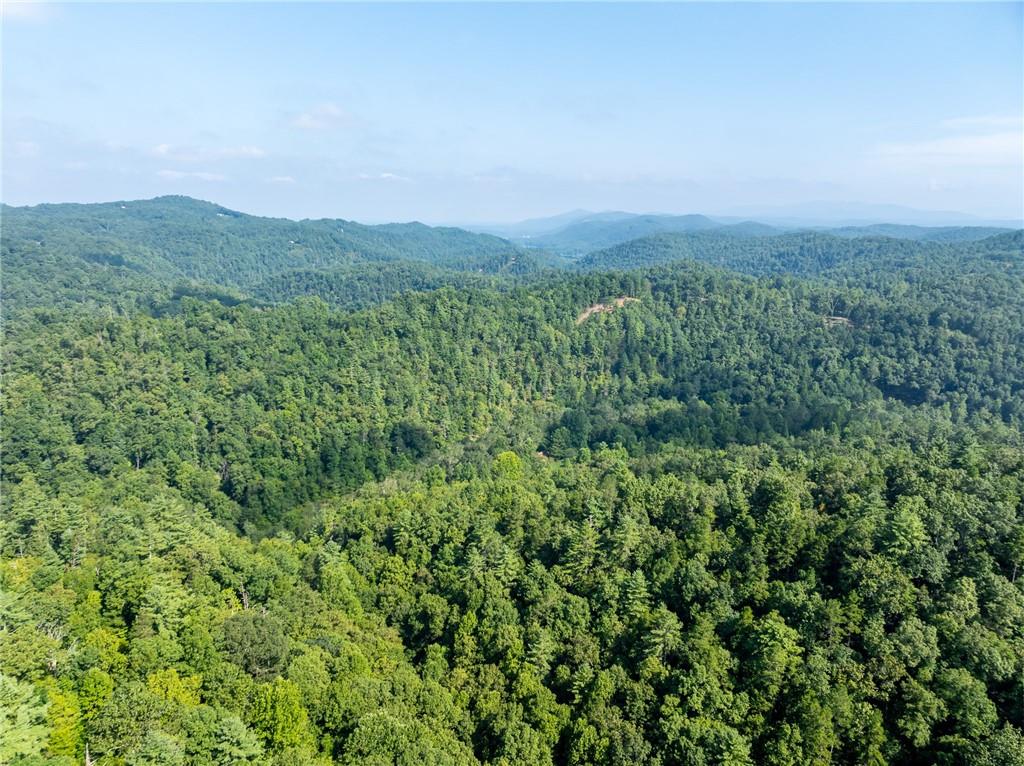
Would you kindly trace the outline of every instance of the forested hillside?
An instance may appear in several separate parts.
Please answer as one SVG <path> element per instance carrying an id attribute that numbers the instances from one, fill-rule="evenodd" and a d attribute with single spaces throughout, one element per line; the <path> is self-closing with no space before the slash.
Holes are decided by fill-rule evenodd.
<path id="1" fill-rule="evenodd" d="M 908 266 L 923 266 L 938 273 L 940 263 L 958 271 L 974 267 L 978 261 L 1001 261 L 1008 269 L 1020 269 L 1018 256 L 1024 242 L 1024 231 L 1017 230 L 977 240 L 945 243 L 874 236 L 860 237 L 842 237 L 820 232 L 801 232 L 770 236 L 737 237 L 716 232 L 702 232 L 691 234 L 665 234 L 637 239 L 620 245 L 591 253 L 578 261 L 575 267 L 585 270 L 633 269 L 650 267 L 682 260 L 691 260 L 757 275 L 786 274 L 801 276 L 817 276 L 852 271 L 870 271 L 880 275 L 898 273 Z"/>
<path id="2" fill-rule="evenodd" d="M 142 201 L 85 205 L 42 205 L 30 208 L 3 207 L 4 234 L 2 246 L 5 307 L 9 317 L 38 306 L 73 309 L 85 305 L 109 311 L 153 311 L 156 303 L 187 295 L 226 302 L 276 303 L 302 296 L 318 296 L 336 308 L 355 309 L 371 306 L 403 294 L 449 286 L 475 286 L 508 289 L 560 269 L 600 270 L 631 269 L 692 260 L 757 275 L 777 273 L 806 276 L 885 263 L 886 272 L 913 262 L 960 261 L 1011 256 L 1021 248 L 1021 233 L 977 227 L 930 228 L 883 225 L 822 232 L 782 232 L 755 222 L 722 225 L 702 216 L 637 216 L 625 214 L 594 214 L 530 241 L 525 249 L 497 237 L 451 228 L 434 228 L 415 223 L 368 226 L 341 220 L 294 221 L 250 216 L 186 197 L 165 197 Z M 553 252 L 588 253 L 575 262 L 543 250 L 549 244 Z"/>
<path id="3" fill-rule="evenodd" d="M 1012 233 L 1010 229 L 988 226 L 961 226 L 935 227 L 889 224 L 878 224 L 869 226 L 852 226 L 829 229 L 828 233 L 838 236 L 855 238 L 860 237 L 881 236 L 902 239 L 941 242 L 962 242 L 975 241 L 1003 234 Z"/>
<path id="4" fill-rule="evenodd" d="M 292 220 L 255 217 L 187 197 L 161 197 L 153 200 L 84 205 L 43 205 L 27 208 L 3 207 L 4 235 L 5 296 L 10 307 L 72 305 L 90 301 L 128 306 L 143 303 L 156 292 L 218 290 L 259 299 L 277 299 L 290 292 L 288 285 L 305 284 L 305 293 L 313 292 L 323 278 L 335 285 L 325 293 L 351 308 L 367 298 L 358 287 L 352 295 L 337 291 L 337 273 L 365 270 L 369 264 L 383 264 L 383 274 L 401 273 L 406 280 L 381 280 L 381 298 L 391 297 L 411 286 L 461 282 L 463 273 L 526 273 L 542 267 L 544 256 L 529 254 L 499 238 L 452 228 L 435 228 L 416 223 L 369 226 L 342 220 Z"/>
<path id="5" fill-rule="evenodd" d="M 845 238 L 885 237 L 899 239 L 953 243 L 976 241 L 1001 234 L 1010 233 L 1012 229 L 989 226 L 920 226 L 897 224 L 882 224 L 834 227 L 825 226 L 769 225 L 758 221 L 710 218 L 702 215 L 681 215 L 636 214 L 620 212 L 590 213 L 579 211 L 547 219 L 537 219 L 511 225 L 483 227 L 474 230 L 490 232 L 531 248 L 540 248 L 572 258 L 577 258 L 634 240 L 664 234 L 710 233 L 730 237 L 768 237 L 790 232 L 820 233 Z"/>
<path id="6" fill-rule="evenodd" d="M 495 239 L 452 230 L 245 218 L 202 202 L 168 200 L 86 212 L 74 207 L 4 210 L 4 298 L 16 304 L 5 320 L 0 527 L 0 764 L 130 766 L 393 764 L 792 766 L 807 764 L 1024 765 L 1024 255 L 1020 231 L 963 243 L 802 234 L 740 236 L 713 232 L 657 235 L 585 257 L 574 269 Z"/>
<path id="7" fill-rule="evenodd" d="M 575 257 L 624 242 L 661 233 L 673 232 L 680 233 L 722 229 L 722 225 L 703 215 L 670 216 L 664 215 L 636 215 L 607 213 L 589 216 L 572 222 L 552 232 L 543 233 L 528 241 L 531 246 L 550 249 L 555 252 Z"/>

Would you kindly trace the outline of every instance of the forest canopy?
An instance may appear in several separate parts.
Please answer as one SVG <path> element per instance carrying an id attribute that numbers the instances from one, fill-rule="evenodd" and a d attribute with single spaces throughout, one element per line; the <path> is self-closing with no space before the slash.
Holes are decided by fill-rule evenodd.
<path id="1" fill-rule="evenodd" d="M 372 764 L 636 764 L 703 766 L 830 764 L 1024 765 L 1024 250 L 1021 232 L 716 230 L 697 224 L 593 251 L 572 262 L 490 236 L 423 226 L 259 219 L 186 198 L 3 210 L 4 311 L 0 528 L 0 765 L 193 766 Z"/>

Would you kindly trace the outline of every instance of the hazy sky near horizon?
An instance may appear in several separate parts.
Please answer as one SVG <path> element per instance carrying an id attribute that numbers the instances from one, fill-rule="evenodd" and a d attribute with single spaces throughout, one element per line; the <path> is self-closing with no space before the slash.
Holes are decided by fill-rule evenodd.
<path id="1" fill-rule="evenodd" d="M 3 201 L 12 204 L 64 201 L 101 201 L 183 193 L 256 214 L 440 222 L 509 221 L 576 208 L 723 214 L 814 201 L 883 203 L 1017 219 L 1024 209 L 1024 4 L 451 4 L 191 4 L 7 4 L 3 24 Z"/>

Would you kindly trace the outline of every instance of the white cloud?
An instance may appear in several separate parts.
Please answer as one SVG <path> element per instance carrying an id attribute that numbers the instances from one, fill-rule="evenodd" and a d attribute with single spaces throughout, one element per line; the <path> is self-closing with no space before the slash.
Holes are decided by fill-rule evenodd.
<path id="1" fill-rule="evenodd" d="M 942 125 L 946 127 L 955 129 L 960 128 L 982 129 L 1017 128 L 1024 125 L 1024 115 L 1004 115 L 984 115 L 963 117 L 945 120 Z"/>
<path id="2" fill-rule="evenodd" d="M 177 146 L 166 143 L 161 143 L 151 148 L 149 153 L 155 156 L 181 162 L 205 162 L 228 159 L 259 159 L 267 156 L 267 152 L 260 147 L 248 145 L 212 149 L 187 146 Z"/>
<path id="3" fill-rule="evenodd" d="M 410 177 L 388 172 L 382 172 L 373 174 L 365 173 L 361 173 L 356 177 L 358 180 L 373 181 L 385 181 L 408 182 L 413 181 Z"/>
<path id="4" fill-rule="evenodd" d="M 964 166 L 1014 166 L 1021 167 L 1024 163 L 1024 131 L 1003 131 L 992 133 L 950 136 L 913 142 L 884 144 L 878 147 L 877 154 L 885 158 L 915 164 L 934 164 Z"/>
<path id="5" fill-rule="evenodd" d="M 283 184 L 296 184 L 296 179 L 291 176 L 284 175 L 286 176 L 274 176 L 266 179 L 268 183 Z"/>
<path id="6" fill-rule="evenodd" d="M 220 156 L 227 158 L 261 158 L 266 156 L 266 151 L 256 146 L 241 146 L 227 149 L 220 150 Z"/>
<path id="7" fill-rule="evenodd" d="M 214 182 L 218 182 L 227 180 L 225 176 L 220 174 L 207 172 L 188 172 L 166 169 L 157 172 L 157 176 L 164 179 L 174 181 L 178 180 L 191 179 Z"/>
<path id="8" fill-rule="evenodd" d="M 944 120 L 938 124 L 935 137 L 914 141 L 886 143 L 876 146 L 872 153 L 878 157 L 905 167 L 937 169 L 942 168 L 991 168 L 1010 169 L 1019 175 L 1024 173 L 1024 116 L 1005 113 L 963 116 Z M 934 179 L 931 188 L 935 186 Z"/>
<path id="9" fill-rule="evenodd" d="M 317 105 L 310 109 L 295 116 L 291 122 L 292 126 L 307 130 L 320 130 L 338 127 L 351 121 L 349 114 L 336 104 L 327 102 Z"/>
<path id="10" fill-rule="evenodd" d="M 14 143 L 14 156 L 21 158 L 34 158 L 38 156 L 40 147 L 38 143 L 31 141 L 18 141 Z"/>
<path id="11" fill-rule="evenodd" d="M 2 17 L 4 21 L 21 21 L 42 23 L 51 20 L 55 14 L 54 4 L 29 0 L 5 0 L 0 3 L 0 10 L 2 10 Z"/>

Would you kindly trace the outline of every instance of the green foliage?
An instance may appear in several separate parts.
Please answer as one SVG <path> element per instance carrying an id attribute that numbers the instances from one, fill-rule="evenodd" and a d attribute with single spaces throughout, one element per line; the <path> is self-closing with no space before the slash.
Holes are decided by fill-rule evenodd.
<path id="1" fill-rule="evenodd" d="M 81 725 L 81 712 L 77 697 L 74 692 L 51 689 L 49 693 L 49 705 L 47 711 L 47 721 L 50 731 L 47 751 L 54 756 L 64 756 L 75 757 L 82 734 Z"/>
<path id="2" fill-rule="evenodd" d="M 768 236 L 738 237 L 716 231 L 683 234 L 669 233 L 643 237 L 590 253 L 578 261 L 578 268 L 588 270 L 647 268 L 682 260 L 689 260 L 757 275 L 788 274 L 801 276 L 824 275 L 837 277 L 856 272 L 861 277 L 872 271 L 876 277 L 910 267 L 933 269 L 943 262 L 963 273 L 979 267 L 970 261 L 999 262 L 1011 267 L 1021 248 L 1022 231 L 982 231 L 986 236 L 979 238 L 893 238 L 870 231 L 840 232 L 797 232 Z"/>
<path id="3" fill-rule="evenodd" d="M 288 638 L 278 620 L 271 616 L 248 610 L 232 616 L 225 620 L 222 627 L 224 650 L 232 660 L 255 678 L 264 679 L 276 675 L 282 668 L 288 653 Z"/>
<path id="4" fill-rule="evenodd" d="M 1024 709 L 1024 289 L 1018 233 L 978 240 L 951 232 L 930 243 L 798 234 L 767 238 L 722 232 L 636 243 L 618 250 L 646 264 L 686 255 L 771 277 L 754 278 L 687 263 L 628 273 L 539 274 L 505 243 L 449 230 L 249 219 L 204 203 L 174 199 L 112 207 L 16 210 L 7 240 L 20 307 L 5 331 L 0 518 L 0 763 L 60 764 L 203 766 L 363 764 L 721 764 L 1021 764 Z M 174 297 L 168 279 L 183 276 L 241 290 L 274 284 L 272 299 L 284 301 L 314 283 L 366 308 L 342 313 L 315 299 L 268 307 L 202 292 Z M 49 282 L 70 311 L 33 310 Z"/>
<path id="5" fill-rule="evenodd" d="M 340 306 L 355 307 L 376 303 L 406 291 L 432 289 L 447 284 L 489 284 L 484 275 L 516 276 L 537 271 L 544 261 L 500 239 L 452 228 L 433 228 L 418 223 L 371 226 L 340 220 L 296 221 L 255 217 L 191 198 L 167 196 L 145 201 L 84 205 L 43 205 L 25 208 L 3 206 L 5 293 L 7 307 L 96 305 L 107 310 L 129 310 L 189 296 L 233 305 L 248 299 L 281 300 L 312 293 Z"/>
<path id="6" fill-rule="evenodd" d="M 0 675 L 0 763 L 14 762 L 19 758 L 41 754 L 45 747 L 49 733 L 47 722 L 48 704 L 29 683 L 19 681 L 14 678 Z"/>
<path id="7" fill-rule="evenodd" d="M 269 750 L 278 752 L 293 748 L 309 747 L 312 743 L 312 733 L 309 726 L 307 713 L 302 703 L 299 687 L 294 682 L 278 677 L 273 682 L 258 685 L 253 694 L 248 713 L 248 722 L 263 741 Z"/>

